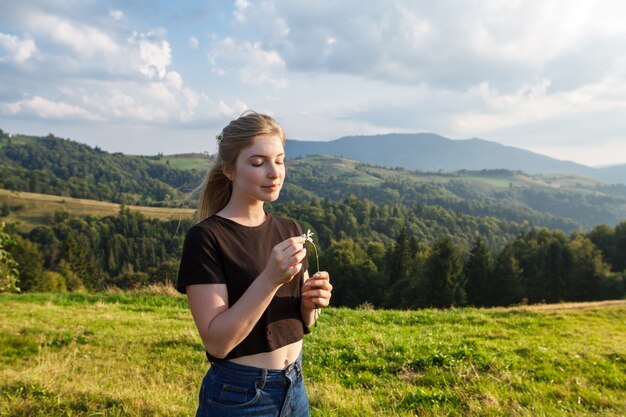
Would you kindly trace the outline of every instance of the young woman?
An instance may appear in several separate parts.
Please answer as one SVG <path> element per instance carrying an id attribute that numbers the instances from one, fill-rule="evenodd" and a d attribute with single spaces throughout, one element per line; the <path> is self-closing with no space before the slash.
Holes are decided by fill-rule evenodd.
<path id="1" fill-rule="evenodd" d="M 192 315 L 204 345 L 211 365 L 202 383 L 197 416 L 309 416 L 308 400 L 302 377 L 302 339 L 316 319 L 317 308 L 328 306 L 332 288 L 327 271 L 319 271 L 309 278 L 302 228 L 295 221 L 268 214 L 264 209 L 264 203 L 275 201 L 278 197 L 285 179 L 284 152 L 285 134 L 281 126 L 269 116 L 247 112 L 227 126 L 217 138 L 219 150 L 216 162 L 207 175 L 200 202 L 199 216 L 202 220 L 188 231 L 183 248 L 178 280 L 178 290 L 187 295 Z"/>

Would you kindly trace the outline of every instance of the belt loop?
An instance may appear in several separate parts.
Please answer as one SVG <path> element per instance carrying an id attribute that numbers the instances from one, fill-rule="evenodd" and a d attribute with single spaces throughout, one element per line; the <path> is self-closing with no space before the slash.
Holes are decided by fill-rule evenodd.
<path id="1" fill-rule="evenodd" d="M 259 382 L 258 380 L 256 384 L 258 389 L 263 389 L 266 382 L 267 376 L 267 369 L 263 368 L 261 370 L 261 375 L 260 380 Z"/>

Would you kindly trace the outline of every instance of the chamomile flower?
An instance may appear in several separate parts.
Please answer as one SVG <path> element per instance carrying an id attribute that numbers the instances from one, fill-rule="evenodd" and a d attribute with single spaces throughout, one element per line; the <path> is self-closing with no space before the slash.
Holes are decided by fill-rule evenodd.
<path id="1" fill-rule="evenodd" d="M 309 228 L 306 233 L 300 236 L 303 238 L 308 242 L 311 243 L 314 249 L 316 258 L 317 271 L 319 271 L 320 270 L 319 265 L 319 259 L 318 255 L 317 248 L 313 240 L 313 236 L 314 234 Z"/>
<path id="2" fill-rule="evenodd" d="M 305 239 L 305 242 L 309 242 L 313 247 L 315 252 L 317 271 L 315 272 L 320 272 L 319 262 L 319 258 L 317 248 L 313 240 L 313 236 L 314 234 L 309 228 L 306 233 L 300 236 Z M 315 310 L 315 326 L 317 326 L 317 318 L 318 320 L 320 314 L 320 310 L 319 306 L 316 305 Z"/>

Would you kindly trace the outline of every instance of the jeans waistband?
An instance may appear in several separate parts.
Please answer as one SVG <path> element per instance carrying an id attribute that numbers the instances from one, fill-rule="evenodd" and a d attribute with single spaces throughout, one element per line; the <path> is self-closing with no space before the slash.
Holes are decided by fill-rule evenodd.
<path id="1" fill-rule="evenodd" d="M 302 362 L 302 353 L 301 351 L 294 362 L 281 369 L 262 368 L 236 363 L 229 361 L 212 362 L 210 366 L 218 370 L 227 372 L 233 375 L 237 375 L 247 379 L 259 378 L 266 379 L 271 379 L 288 377 L 291 374 L 301 372 Z"/>

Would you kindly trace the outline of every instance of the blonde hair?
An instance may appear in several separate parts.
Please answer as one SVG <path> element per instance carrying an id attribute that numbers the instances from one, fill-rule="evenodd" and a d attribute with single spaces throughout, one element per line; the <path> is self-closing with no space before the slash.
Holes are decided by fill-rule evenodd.
<path id="1" fill-rule="evenodd" d="M 283 145 L 285 144 L 285 132 L 278 122 L 269 116 L 251 111 L 246 111 L 238 118 L 230 122 L 223 130 L 220 135 L 217 157 L 214 164 L 207 174 L 200 188 L 201 192 L 199 201 L 198 220 L 202 220 L 217 213 L 225 207 L 231 197 L 232 181 L 225 175 L 224 170 L 234 172 L 236 161 L 241 151 L 254 143 L 256 137 L 262 135 L 276 135 L 280 138 Z"/>

